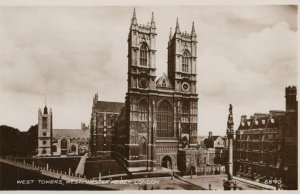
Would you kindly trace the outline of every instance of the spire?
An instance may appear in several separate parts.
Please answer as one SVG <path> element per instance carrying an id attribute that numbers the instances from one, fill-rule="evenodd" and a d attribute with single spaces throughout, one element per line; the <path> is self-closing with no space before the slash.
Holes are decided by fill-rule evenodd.
<path id="1" fill-rule="evenodd" d="M 175 33 L 180 33 L 179 24 L 178 18 L 177 16 L 176 26 Z"/>
<path id="2" fill-rule="evenodd" d="M 132 25 L 137 25 L 137 21 L 135 8 L 134 7 L 133 16 L 131 22 Z"/>
<path id="3" fill-rule="evenodd" d="M 170 27 L 170 32 L 169 39 L 173 38 L 172 37 L 172 27 Z"/>
<path id="4" fill-rule="evenodd" d="M 191 34 L 192 36 L 196 36 L 195 30 L 194 22 L 194 20 L 192 24 L 192 29 Z"/>
<path id="5" fill-rule="evenodd" d="M 154 14 L 152 11 L 151 22 L 151 28 L 155 28 Z"/>

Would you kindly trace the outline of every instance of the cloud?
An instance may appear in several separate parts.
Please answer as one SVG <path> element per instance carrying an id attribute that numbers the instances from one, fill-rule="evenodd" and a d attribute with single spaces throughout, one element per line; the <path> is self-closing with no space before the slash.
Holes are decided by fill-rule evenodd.
<path id="1" fill-rule="evenodd" d="M 0 110 L 1 123 L 9 124 L 24 129 L 36 122 L 37 108 L 43 105 L 45 96 L 47 96 L 47 104 L 52 107 L 55 114 L 54 128 L 79 128 L 81 121 L 89 121 L 90 117 L 92 97 L 98 91 L 100 100 L 124 101 L 127 85 L 127 40 L 130 21 L 133 7 L 45 7 L 0 7 L 0 106 L 5 107 Z M 285 86 L 296 83 L 297 75 L 296 71 L 297 65 L 297 9 L 290 6 L 225 6 L 169 7 L 136 7 L 138 22 L 146 24 L 150 19 L 153 10 L 157 29 L 157 51 L 156 55 L 157 69 L 157 77 L 167 70 L 167 45 L 170 27 L 174 28 L 176 19 L 178 15 L 181 31 L 190 31 L 194 20 L 198 39 L 198 49 L 197 72 L 199 100 L 199 124 L 198 133 L 205 135 L 210 129 L 216 134 L 224 134 L 225 130 L 229 103 L 233 103 L 235 123 L 237 127 L 241 114 L 252 114 L 256 112 L 266 112 L 272 109 L 284 109 L 284 90 Z"/>

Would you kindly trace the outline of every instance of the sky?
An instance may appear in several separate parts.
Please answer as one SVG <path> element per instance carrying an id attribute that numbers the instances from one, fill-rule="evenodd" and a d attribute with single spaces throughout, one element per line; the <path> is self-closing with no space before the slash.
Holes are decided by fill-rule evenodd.
<path id="1" fill-rule="evenodd" d="M 69 6 L 14 6 L 7 7 L 1 6 L 0 12 L 0 125 L 4 124 L 18 128 L 23 131 L 27 130 L 32 125 L 37 124 L 38 108 L 43 108 L 45 104 L 45 97 L 47 106 L 52 108 L 53 114 L 53 128 L 79 129 L 81 121 L 89 124 L 91 113 L 93 96 L 98 92 L 99 100 L 124 102 L 127 89 L 127 39 L 133 10 L 133 6 L 79 6 L 75 7 Z M 160 77 L 163 72 L 167 72 L 167 49 L 170 27 L 174 29 L 177 16 L 179 21 L 180 30 L 190 32 L 194 21 L 198 40 L 197 61 L 198 123 L 198 135 L 207 135 L 210 130 L 216 135 L 225 135 L 229 104 L 233 104 L 234 128 L 238 127 L 241 115 L 249 116 L 255 113 L 267 113 L 271 110 L 285 110 L 284 90 L 287 85 L 297 85 L 297 6 L 159 6 L 136 6 L 137 20 L 139 24 L 148 24 L 153 11 L 157 30 L 156 76 Z"/>

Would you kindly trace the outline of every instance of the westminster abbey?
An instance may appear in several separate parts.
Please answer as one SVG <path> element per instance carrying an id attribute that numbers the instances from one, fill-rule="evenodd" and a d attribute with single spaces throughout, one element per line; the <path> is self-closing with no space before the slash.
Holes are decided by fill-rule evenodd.
<path id="1" fill-rule="evenodd" d="M 197 142 L 197 129 L 198 97 L 196 89 L 197 85 L 196 75 L 197 49 L 197 37 L 195 32 L 194 23 L 192 24 L 191 33 L 181 32 L 177 18 L 175 32 L 170 34 L 168 45 L 168 75 L 164 74 L 157 79 L 156 74 L 156 29 L 154 17 L 152 12 L 151 22 L 147 25 L 142 25 L 138 23 L 135 11 L 134 11 L 128 36 L 128 88 L 125 103 L 123 107 L 118 114 L 118 119 L 114 122 L 111 146 L 112 152 L 117 159 L 125 165 L 130 172 L 145 171 L 153 171 L 165 168 L 177 170 L 178 154 L 179 150 L 195 149 Z M 95 113 L 91 125 L 91 139 L 93 142 L 93 130 L 96 131 L 97 121 Z M 94 155 L 98 151 L 94 148 Z M 98 143 L 94 141 L 94 146 Z"/>

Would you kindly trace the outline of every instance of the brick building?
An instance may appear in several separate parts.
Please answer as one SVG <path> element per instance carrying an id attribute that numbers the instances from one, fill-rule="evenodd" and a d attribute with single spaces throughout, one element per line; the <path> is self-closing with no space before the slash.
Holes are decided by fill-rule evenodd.
<path id="1" fill-rule="evenodd" d="M 286 103 L 286 111 L 270 111 L 269 114 L 255 114 L 249 118 L 245 116 L 241 116 L 241 122 L 236 132 L 236 136 L 234 150 L 234 173 L 238 176 L 249 178 L 257 181 L 274 180 L 281 180 L 288 189 L 297 189 L 297 177 L 298 165 L 297 155 L 298 141 L 297 118 L 298 104 L 296 98 L 296 86 L 291 87 L 287 87 L 285 91 Z"/>

